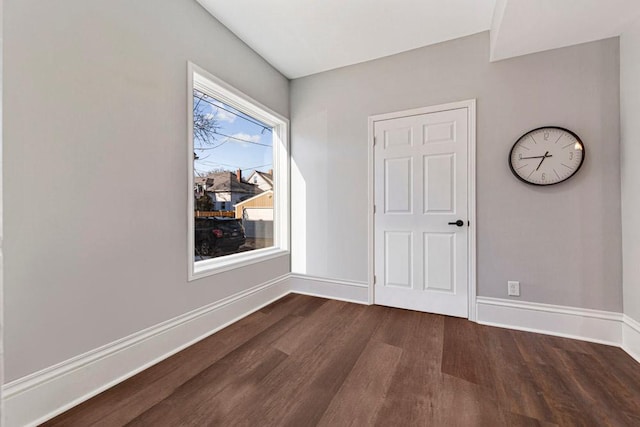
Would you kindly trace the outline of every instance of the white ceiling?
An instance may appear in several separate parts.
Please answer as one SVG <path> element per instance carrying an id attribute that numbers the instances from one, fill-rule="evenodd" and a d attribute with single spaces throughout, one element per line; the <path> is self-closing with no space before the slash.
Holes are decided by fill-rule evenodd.
<path id="1" fill-rule="evenodd" d="M 495 0 L 233 0 L 198 0 L 210 13 L 287 77 L 295 78 L 390 55 L 412 49 L 485 31 L 490 29 Z"/>
<path id="2" fill-rule="evenodd" d="M 484 31 L 491 29 L 491 60 L 498 60 L 540 51 L 572 45 L 619 35 L 629 24 L 640 16 L 640 0 L 234 0 L 197 0 L 214 16 L 288 78 L 295 78 L 374 59 Z"/>
<path id="3" fill-rule="evenodd" d="M 626 27 L 640 16 L 640 0 L 498 0 L 491 31 L 491 57 L 492 61 L 603 39 L 620 35 Z"/>

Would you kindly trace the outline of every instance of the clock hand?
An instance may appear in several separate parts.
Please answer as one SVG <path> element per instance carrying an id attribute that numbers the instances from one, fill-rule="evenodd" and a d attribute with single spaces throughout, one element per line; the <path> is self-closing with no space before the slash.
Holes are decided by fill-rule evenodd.
<path id="1" fill-rule="evenodd" d="M 546 151 L 547 152 L 543 155 L 545 156 L 541 156 L 542 158 L 537 168 L 536 167 L 536 171 L 538 170 L 544 161 L 547 157 L 552 157 L 552 155 L 547 154 L 550 152 Z"/>
<path id="2" fill-rule="evenodd" d="M 549 156 L 539 156 L 523 157 L 519 158 L 519 160 L 526 159 L 542 158 L 547 157 L 552 157 L 552 155 L 547 155 Z"/>

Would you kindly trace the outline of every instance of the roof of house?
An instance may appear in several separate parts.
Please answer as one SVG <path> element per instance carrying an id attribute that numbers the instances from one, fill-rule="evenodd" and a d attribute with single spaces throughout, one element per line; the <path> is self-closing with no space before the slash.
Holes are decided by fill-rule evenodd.
<path id="1" fill-rule="evenodd" d="M 194 179 L 194 183 L 206 186 L 206 192 L 227 192 L 240 193 L 257 194 L 263 191 L 258 188 L 258 187 L 250 183 L 238 181 L 236 174 L 232 172 L 220 172 L 210 173 L 203 177 L 197 177 Z"/>
<path id="2" fill-rule="evenodd" d="M 257 200 L 260 198 L 271 196 L 272 198 L 273 194 L 273 190 L 268 190 L 249 198 L 237 203 L 234 205 L 235 207 L 242 206 L 246 204 Z"/>
<path id="3" fill-rule="evenodd" d="M 273 174 L 271 173 L 267 173 L 260 171 L 256 170 L 249 176 L 248 181 L 250 181 L 254 174 L 258 174 L 260 176 L 268 183 L 273 187 Z"/>

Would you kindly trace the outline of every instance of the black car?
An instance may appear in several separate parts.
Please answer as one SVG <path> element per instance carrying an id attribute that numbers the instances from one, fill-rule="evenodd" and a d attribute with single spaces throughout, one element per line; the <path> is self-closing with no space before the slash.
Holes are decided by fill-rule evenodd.
<path id="1" fill-rule="evenodd" d="M 218 252 L 225 251 L 235 251 L 246 242 L 245 231 L 239 219 L 218 217 L 204 217 L 202 218 L 195 218 L 195 251 L 196 255 L 205 256 L 211 256 Z"/>

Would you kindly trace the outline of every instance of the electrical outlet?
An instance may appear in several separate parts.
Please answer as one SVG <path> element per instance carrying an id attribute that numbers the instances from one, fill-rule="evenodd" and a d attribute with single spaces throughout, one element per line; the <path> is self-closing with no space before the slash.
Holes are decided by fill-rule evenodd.
<path id="1" fill-rule="evenodd" d="M 508 281 L 508 296 L 520 296 L 520 286 L 519 281 Z"/>

